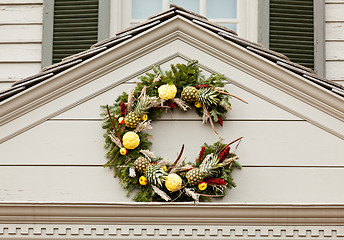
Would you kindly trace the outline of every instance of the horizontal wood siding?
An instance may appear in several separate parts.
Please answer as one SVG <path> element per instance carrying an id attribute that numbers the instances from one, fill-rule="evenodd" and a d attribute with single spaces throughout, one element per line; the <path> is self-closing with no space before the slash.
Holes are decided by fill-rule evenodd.
<path id="1" fill-rule="evenodd" d="M 344 85 L 344 56 L 343 52 L 344 48 L 344 1 L 338 0 L 326 0 L 326 12 L 325 17 L 326 15 L 326 77 L 331 80 L 333 80 L 343 85 Z"/>
<path id="2" fill-rule="evenodd" d="M 35 167 L 22 166 L 17 168 L 9 167 L 0 167 L 0 182 L 6 182 L 6 186 L 0 188 L 0 201 L 13 201 L 14 197 L 17 201 L 62 202 L 82 202 L 86 203 L 123 202 L 132 202 L 131 198 L 126 197 L 126 193 L 118 183 L 118 179 L 114 178 L 111 170 L 100 167 L 92 167 L 59 166 L 49 167 L 45 166 Z M 307 203 L 311 204 L 322 203 L 333 203 L 342 204 L 344 201 L 344 195 L 338 189 L 342 189 L 342 184 L 344 180 L 344 168 L 307 168 L 302 167 L 296 168 L 280 167 L 246 167 L 241 170 L 235 171 L 233 175 L 236 183 L 237 187 L 231 190 L 226 198 L 218 201 L 225 203 Z"/>
<path id="3" fill-rule="evenodd" d="M 323 166 L 344 166 L 341 156 L 344 156 L 343 140 L 334 140 L 331 135 L 316 127 L 304 121 L 285 121 L 253 120 L 234 120 L 225 121 L 223 129 L 216 124 L 219 137 L 214 133 L 209 125 L 202 125 L 201 120 L 182 119 L 166 120 L 158 120 L 153 123 L 153 129 L 149 132 L 153 137 L 152 150 L 159 156 L 175 159 L 176 155 L 182 144 L 185 144 L 185 157 L 188 162 L 193 162 L 199 153 L 200 147 L 204 142 L 212 143 L 218 140 L 220 135 L 228 142 L 242 136 L 244 138 L 237 152 L 241 157 L 240 162 L 245 166 Z M 103 136 L 104 132 L 101 127 L 101 121 L 75 119 L 73 120 L 51 120 L 32 129 L 0 145 L 0 152 L 5 156 L 1 160 L 1 165 L 78 165 L 82 166 L 91 165 L 102 166 L 106 160 L 104 156 L 106 151 L 103 147 L 104 140 Z M 21 150 L 16 152 L 19 145 Z"/>
<path id="4" fill-rule="evenodd" d="M 232 79 L 235 84 L 225 86 L 228 90 L 249 102 L 249 105 L 232 98 L 233 108 L 222 128 L 216 124 L 219 135 L 214 134 L 209 124 L 203 126 L 201 119 L 194 114 L 186 114 L 176 111 L 171 120 L 171 115 L 168 111 L 163 118 L 153 122 L 153 128 L 150 132 L 153 137 L 152 149 L 158 155 L 175 160 L 182 144 L 185 144 L 185 156 L 187 162 L 193 162 L 197 156 L 203 142 L 213 143 L 221 136 L 228 142 L 239 137 L 244 137 L 237 150 L 243 169 L 234 172 L 234 178 L 237 185 L 222 202 L 257 203 L 343 203 L 344 196 L 339 190 L 344 179 L 344 144 L 343 140 L 291 113 L 288 109 L 305 104 L 299 100 L 244 71 L 238 69 L 209 55 L 202 56 L 201 50 L 177 40 L 123 65 L 117 66 L 110 71 L 66 94 L 27 114 L 25 122 L 37 121 L 54 111 L 49 119 L 38 125 L 23 132 L 0 145 L 0 152 L 4 157 L 0 157 L 0 180 L 3 184 L 0 190 L 0 201 L 109 202 L 130 202 L 132 198 L 127 198 L 117 179 L 113 178 L 113 171 L 102 167 L 106 161 L 103 134 L 100 105 L 111 104 L 118 95 L 134 86 L 135 77 L 140 75 L 158 61 L 160 56 L 178 43 L 180 49 L 186 48 L 191 52 L 185 52 L 193 56 L 200 56 L 203 64 L 216 70 L 223 69 L 225 75 Z M 167 70 L 171 62 L 185 62 L 183 58 L 163 63 L 162 69 Z M 19 130 L 21 126 L 14 126 L 8 123 L 8 127 L 1 132 Z M 129 81 L 117 86 L 116 81 Z M 318 111 L 307 105 L 306 110 Z M 69 106 L 74 106 L 69 110 L 61 111 Z"/>
<path id="5" fill-rule="evenodd" d="M 9 87 L 14 81 L 19 80 L 39 72 L 41 60 L 42 32 L 43 4 L 43 0 L 16 0 L 12 1 L 4 0 L 0 0 L 0 91 Z"/>

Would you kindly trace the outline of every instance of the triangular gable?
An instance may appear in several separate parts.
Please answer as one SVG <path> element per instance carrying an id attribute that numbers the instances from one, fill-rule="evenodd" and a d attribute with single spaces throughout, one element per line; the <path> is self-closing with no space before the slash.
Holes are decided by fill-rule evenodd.
<path id="1" fill-rule="evenodd" d="M 237 38 L 232 32 L 217 28 L 213 25 L 208 25 L 204 19 L 181 10 L 173 9 L 152 18 L 146 23 L 141 26 L 119 33 L 115 38 L 104 41 L 94 46 L 92 50 L 66 59 L 64 63 L 60 63 L 44 70 L 41 75 L 33 79 L 40 83 L 3 101 L 0 107 L 2 114 L 0 121 L 1 127 L 1 143 L 16 135 L 60 114 L 74 107 L 98 94 L 106 89 L 100 89 L 83 98 L 78 97 L 70 101 L 69 105 L 65 106 L 58 104 L 54 107 L 59 98 L 87 84 L 104 75 L 117 69 L 124 69 L 124 66 L 137 60 L 141 67 L 138 72 L 147 71 L 151 65 L 179 56 L 189 59 L 197 58 L 200 62 L 201 66 L 215 72 L 224 73 L 234 85 L 267 101 L 302 119 L 306 120 L 327 131 L 339 137 L 344 138 L 343 132 L 344 110 L 344 98 L 308 80 L 314 78 L 320 78 L 307 69 L 291 63 L 282 55 L 267 50 L 256 44 Z M 111 81 L 105 88 L 111 88 L 124 81 L 128 80 L 128 76 L 123 76 Z M 341 86 L 333 86 L 332 90 L 336 89 L 340 92 Z M 280 90 L 285 93 L 284 99 L 280 94 Z M 55 69 L 59 69 L 55 75 Z M 127 69 L 127 75 L 131 70 Z M 155 21 L 155 17 L 160 19 Z"/>

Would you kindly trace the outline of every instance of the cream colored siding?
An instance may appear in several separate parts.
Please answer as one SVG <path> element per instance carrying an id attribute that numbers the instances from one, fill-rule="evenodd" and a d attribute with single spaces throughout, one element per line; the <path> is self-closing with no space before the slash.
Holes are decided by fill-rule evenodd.
<path id="1" fill-rule="evenodd" d="M 336 81 L 344 85 L 344 0 L 326 0 L 326 4 L 325 8 L 326 12 L 325 16 L 326 18 L 326 76 L 328 79 Z"/>
<path id="2" fill-rule="evenodd" d="M 251 86 L 258 92 L 249 92 L 235 84 L 226 86 L 230 91 L 248 101 L 248 106 L 232 98 L 233 110 L 228 116 L 223 128 L 216 124 L 219 136 L 215 135 L 209 125 L 202 125 L 201 118 L 191 113 L 184 114 L 176 110 L 172 117 L 169 112 L 153 123 L 153 128 L 150 132 L 153 136 L 153 150 L 158 155 L 174 160 L 182 144 L 185 144 L 185 155 L 187 162 L 195 160 L 203 142 L 213 143 L 220 136 L 229 141 L 242 136 L 243 140 L 237 151 L 244 169 L 233 172 L 238 187 L 230 191 L 230 195 L 221 201 L 227 203 L 331 203 L 340 203 L 344 201 L 344 196 L 336 190 L 344 180 L 342 156 L 344 155 L 343 140 L 272 103 L 274 99 L 283 99 L 288 96 L 277 89 L 264 99 L 258 95 L 263 90 L 254 85 L 260 81 L 245 73 L 228 65 L 222 70 L 237 82 L 249 81 Z M 104 169 L 102 165 L 106 162 L 104 144 L 100 105 L 111 104 L 118 95 L 135 86 L 136 76 L 128 79 L 125 83 L 109 88 L 99 94 L 93 94 L 98 89 L 104 89 L 105 86 L 136 72 L 142 74 L 141 68 L 154 62 L 146 63 L 163 52 L 167 54 L 171 47 L 165 46 L 138 59 L 121 68 L 99 78 L 64 96 L 50 106 L 45 106 L 50 110 L 57 111 L 64 105 L 74 106 L 65 111 L 1 144 L 0 151 L 7 157 L 1 160 L 0 181 L 7 181 L 6 188 L 1 191 L 2 201 L 10 201 L 99 202 L 131 202 L 131 198 L 125 197 L 125 192 L 113 176 L 113 170 Z M 188 54 L 202 56 L 199 51 L 190 46 L 179 43 L 189 49 Z M 171 63 L 186 61 L 179 57 L 163 64 L 163 69 L 167 69 Z M 81 99 L 91 96 L 88 100 L 74 105 L 76 99 Z M 210 58 L 208 63 L 214 62 L 216 58 Z M 287 101 L 292 105 L 298 102 Z M 25 176 L 25 182 L 20 176 Z"/>
<path id="3" fill-rule="evenodd" d="M 42 17 L 43 19 L 43 0 L 17 0 L 13 1 L 5 0 L 0 0 L 0 91 L 9 87 L 14 81 L 19 80 L 34 74 L 38 73 L 41 67 Z"/>

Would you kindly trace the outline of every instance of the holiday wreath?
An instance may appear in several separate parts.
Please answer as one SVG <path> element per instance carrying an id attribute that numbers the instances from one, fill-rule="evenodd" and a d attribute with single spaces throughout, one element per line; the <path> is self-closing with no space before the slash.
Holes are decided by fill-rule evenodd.
<path id="1" fill-rule="evenodd" d="M 121 185 L 128 190 L 128 194 L 134 190 L 138 190 L 133 199 L 141 202 L 154 201 L 210 201 L 212 197 L 222 197 L 226 195 L 226 188 L 236 187 L 230 174 L 234 168 L 240 168 L 237 155 L 231 151 L 230 145 L 240 140 L 240 138 L 226 144 L 221 140 L 211 145 L 204 144 L 195 162 L 186 164 L 182 156 L 184 144 L 178 157 L 174 162 L 157 156 L 149 150 L 151 143 L 149 134 L 142 132 L 151 129 L 151 121 L 157 119 L 165 111 L 171 111 L 176 108 L 186 111 L 193 109 L 202 117 L 204 124 L 209 121 L 215 133 L 214 121 L 222 126 L 227 112 L 231 110 L 230 97 L 234 97 L 244 102 L 245 101 L 227 92 L 224 88 L 226 78 L 219 74 L 213 74 L 207 78 L 202 75 L 196 60 L 183 64 L 171 65 L 171 70 L 164 72 L 158 67 L 153 67 L 154 73 L 146 73 L 140 80 L 135 89 L 121 95 L 116 100 L 112 106 L 104 106 L 103 121 L 103 127 L 106 131 L 105 138 L 105 146 L 108 150 L 107 154 L 108 162 L 103 166 L 114 169 L 115 176 L 119 177 Z"/>

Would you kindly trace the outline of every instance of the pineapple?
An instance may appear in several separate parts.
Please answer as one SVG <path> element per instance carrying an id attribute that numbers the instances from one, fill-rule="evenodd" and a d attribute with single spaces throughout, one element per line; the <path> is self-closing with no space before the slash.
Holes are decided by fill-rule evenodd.
<path id="1" fill-rule="evenodd" d="M 130 128 L 135 128 L 141 121 L 141 119 L 139 115 L 134 111 L 133 111 L 126 115 L 126 116 L 124 121 L 126 126 Z"/>
<path id="2" fill-rule="evenodd" d="M 137 158 L 134 162 L 134 166 L 136 170 L 142 173 L 143 173 L 147 170 L 146 169 L 150 163 L 150 161 L 143 157 L 141 157 Z"/>
<path id="3" fill-rule="evenodd" d="M 192 102 L 196 101 L 196 96 L 198 92 L 198 91 L 195 87 L 191 86 L 186 86 L 188 87 L 184 87 L 182 92 L 181 95 L 182 100 L 186 101 L 187 102 Z"/>
<path id="4" fill-rule="evenodd" d="M 159 166 L 155 164 L 151 164 L 149 165 L 148 165 L 145 172 L 145 176 L 147 177 L 148 181 L 155 185 L 159 185 L 161 188 L 162 184 L 163 183 L 164 183 L 168 174 Z"/>
<path id="5" fill-rule="evenodd" d="M 139 98 L 133 111 L 130 112 L 126 115 L 124 120 L 126 127 L 132 128 L 136 128 L 136 127 L 141 121 L 141 117 L 145 115 L 152 104 L 152 99 L 146 96 L 143 96 Z"/>
<path id="6" fill-rule="evenodd" d="M 219 103 L 220 101 L 219 97 L 219 93 L 215 90 L 211 88 L 202 88 L 197 92 L 196 99 L 196 100 L 204 105 L 209 105 L 207 106 L 214 104 L 214 105 Z"/>
<path id="7" fill-rule="evenodd" d="M 192 168 L 194 169 L 188 171 L 186 175 L 186 177 L 191 186 L 199 183 L 203 181 L 204 178 L 209 176 L 213 174 L 215 169 L 222 167 L 223 165 L 218 163 L 219 161 L 218 157 L 213 155 L 214 154 L 208 154 L 203 161 L 199 168 Z"/>
<path id="8" fill-rule="evenodd" d="M 204 177 L 202 173 L 201 173 L 199 168 L 193 168 L 193 169 L 188 171 L 186 175 L 186 179 L 187 178 L 189 183 L 192 185 L 198 184 L 198 183 L 202 181 Z"/>

